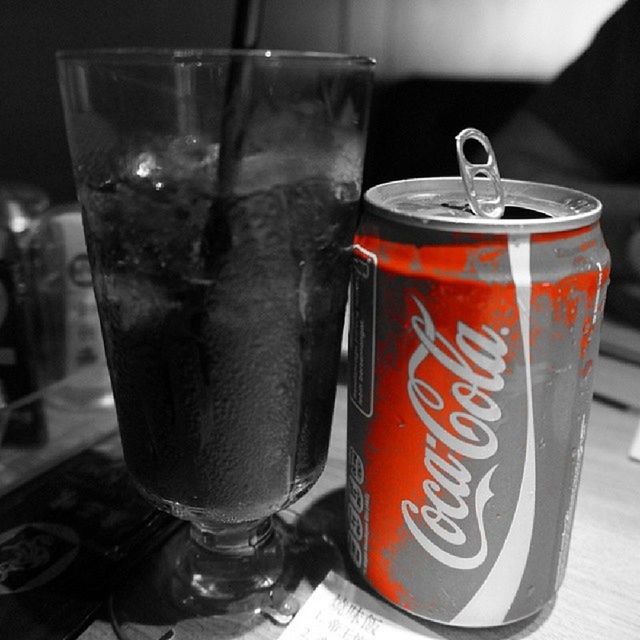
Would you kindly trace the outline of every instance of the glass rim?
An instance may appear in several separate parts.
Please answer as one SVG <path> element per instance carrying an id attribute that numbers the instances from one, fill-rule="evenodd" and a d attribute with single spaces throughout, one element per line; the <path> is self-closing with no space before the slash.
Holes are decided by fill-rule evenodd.
<path id="1" fill-rule="evenodd" d="M 63 49 L 56 51 L 55 55 L 58 62 L 103 62 L 138 63 L 152 62 L 168 64 L 172 63 L 211 62 L 218 60 L 238 58 L 251 59 L 261 59 L 265 61 L 307 61 L 331 63 L 347 66 L 373 67 L 376 63 L 376 59 L 366 56 L 335 52 L 276 49 L 193 48 L 150 47 L 107 47 L 103 48 L 73 49 Z"/>

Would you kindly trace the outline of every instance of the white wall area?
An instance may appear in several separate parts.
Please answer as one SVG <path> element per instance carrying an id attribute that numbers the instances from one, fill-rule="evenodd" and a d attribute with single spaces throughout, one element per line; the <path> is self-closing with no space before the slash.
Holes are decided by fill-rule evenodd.
<path id="1" fill-rule="evenodd" d="M 267 0 L 263 45 L 276 48 L 313 49 L 350 52 L 373 56 L 378 60 L 378 76 L 389 77 L 416 75 L 477 78 L 490 77 L 543 80 L 553 76 L 586 46 L 602 22 L 621 4 L 623 0 Z"/>

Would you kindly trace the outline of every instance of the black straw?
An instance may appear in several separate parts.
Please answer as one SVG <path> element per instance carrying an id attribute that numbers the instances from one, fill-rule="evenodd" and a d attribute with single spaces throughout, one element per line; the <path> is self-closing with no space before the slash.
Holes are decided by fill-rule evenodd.
<path id="1" fill-rule="evenodd" d="M 245 126 L 245 120 L 250 109 L 252 64 L 251 60 L 238 57 L 231 57 L 226 89 L 218 172 L 221 193 L 232 192 L 237 176 L 237 172 Z M 255 49 L 259 40 L 264 10 L 264 0 L 237 0 L 231 45 L 233 49 Z"/>
<path id="2" fill-rule="evenodd" d="M 252 49 L 257 48 L 260 36 L 264 12 L 264 0 L 237 0 L 231 47 L 235 49 Z"/>

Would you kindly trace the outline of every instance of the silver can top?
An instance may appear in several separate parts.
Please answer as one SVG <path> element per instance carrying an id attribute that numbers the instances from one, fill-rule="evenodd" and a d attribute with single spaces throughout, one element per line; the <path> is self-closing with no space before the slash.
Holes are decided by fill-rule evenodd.
<path id="1" fill-rule="evenodd" d="M 567 187 L 524 181 L 503 179 L 505 212 L 501 218 L 480 217 L 474 214 L 469 204 L 463 180 L 459 176 L 402 180 L 380 184 L 369 189 L 364 196 L 367 210 L 378 216 L 404 224 L 425 228 L 472 233 L 516 234 L 521 233 L 549 233 L 579 228 L 592 224 L 599 219 L 602 209 L 601 202 L 593 196 Z M 490 179 L 475 178 L 477 192 L 491 194 L 492 184 Z"/>

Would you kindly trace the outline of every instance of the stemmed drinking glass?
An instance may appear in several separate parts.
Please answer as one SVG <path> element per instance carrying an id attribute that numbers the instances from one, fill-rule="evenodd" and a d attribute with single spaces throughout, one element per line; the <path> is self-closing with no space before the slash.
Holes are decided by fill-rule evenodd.
<path id="1" fill-rule="evenodd" d="M 291 539 L 276 515 L 303 495 L 318 479 L 326 459 L 340 353 L 352 238 L 358 214 L 373 63 L 368 59 L 343 55 L 269 51 L 167 50 L 100 50 L 58 53 L 58 65 L 67 131 L 126 464 L 138 489 L 151 503 L 190 523 L 188 535 L 176 538 L 165 550 L 159 589 L 171 608 L 185 617 L 287 607 L 280 594 Z"/>

